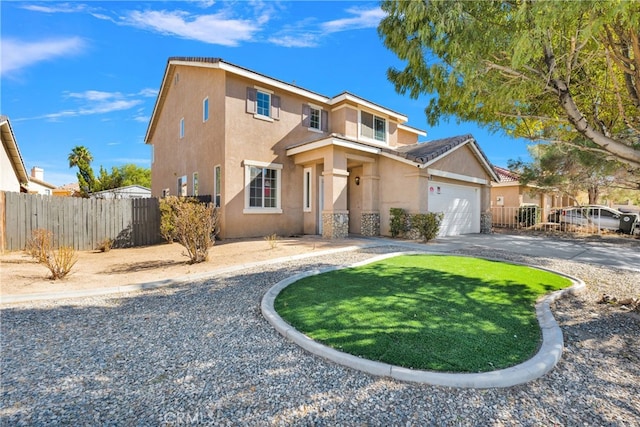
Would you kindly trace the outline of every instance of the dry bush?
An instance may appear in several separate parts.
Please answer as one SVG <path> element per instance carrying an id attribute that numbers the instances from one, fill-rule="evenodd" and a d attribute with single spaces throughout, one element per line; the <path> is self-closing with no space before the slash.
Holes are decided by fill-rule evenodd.
<path id="1" fill-rule="evenodd" d="M 25 249 L 28 254 L 38 262 L 46 266 L 51 273 L 50 278 L 55 280 L 64 278 L 70 271 L 77 261 L 77 255 L 74 249 L 68 246 L 63 246 L 56 250 L 53 249 L 53 236 L 52 232 L 42 229 L 37 229 L 32 232 L 32 238 L 28 241 Z"/>
<path id="2" fill-rule="evenodd" d="M 114 239 L 106 238 L 98 243 L 97 247 L 97 251 L 98 250 L 102 252 L 109 252 L 112 247 L 114 243 Z"/>
<path id="3" fill-rule="evenodd" d="M 191 263 L 199 263 L 207 260 L 209 248 L 213 246 L 219 220 L 218 209 L 211 203 L 206 204 L 192 198 L 178 198 L 173 195 L 161 200 L 161 224 L 163 224 L 163 236 L 170 241 L 176 241 L 186 249 L 185 256 L 189 257 Z"/>
<path id="4" fill-rule="evenodd" d="M 277 246 L 279 241 L 279 237 L 278 235 L 274 233 L 275 234 L 268 235 L 264 237 L 265 241 L 269 244 L 270 249 L 275 249 Z"/>

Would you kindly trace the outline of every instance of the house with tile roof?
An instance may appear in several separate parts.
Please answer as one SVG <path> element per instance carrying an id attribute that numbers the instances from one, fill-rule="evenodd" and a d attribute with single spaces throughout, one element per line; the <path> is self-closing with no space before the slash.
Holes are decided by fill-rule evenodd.
<path id="1" fill-rule="evenodd" d="M 464 135 L 427 142 L 419 141 L 427 132 L 407 125 L 408 118 L 402 114 L 348 92 L 329 97 L 230 63 L 218 58 L 169 57 L 144 141 L 152 147 L 152 195 L 158 197 L 169 195 L 191 196 L 210 195 L 220 210 L 221 238 L 283 235 L 318 234 L 328 238 L 342 238 L 352 234 L 367 236 L 390 235 L 390 208 L 402 208 L 411 213 L 443 212 L 442 236 L 490 231 L 490 186 L 498 177 L 473 135 Z"/>
<path id="2" fill-rule="evenodd" d="M 3 148 L 0 159 L 0 191 L 15 192 L 26 192 L 27 185 L 29 178 L 9 118 L 0 114 L 0 136 Z"/>

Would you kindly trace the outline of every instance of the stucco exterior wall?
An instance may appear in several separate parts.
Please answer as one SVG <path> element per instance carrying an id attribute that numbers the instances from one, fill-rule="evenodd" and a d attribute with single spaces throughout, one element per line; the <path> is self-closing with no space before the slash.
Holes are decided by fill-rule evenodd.
<path id="1" fill-rule="evenodd" d="M 435 169 L 443 171 L 450 172 L 471 177 L 490 180 L 490 176 L 478 161 L 472 150 L 466 145 L 447 154 L 446 156 L 430 165 L 428 169 Z"/>
<path id="2" fill-rule="evenodd" d="M 16 173 L 10 160 L 4 144 L 0 158 L 0 190 L 10 192 L 20 192 L 20 183 L 17 177 Z"/>
<path id="3" fill-rule="evenodd" d="M 386 236 L 390 235 L 390 208 L 401 208 L 406 210 L 411 213 L 416 213 L 422 211 L 426 211 L 426 194 L 420 191 L 420 185 L 421 179 L 420 172 L 416 167 L 391 159 L 384 157 L 378 157 L 380 174 L 379 187 L 380 223 L 380 234 Z"/>

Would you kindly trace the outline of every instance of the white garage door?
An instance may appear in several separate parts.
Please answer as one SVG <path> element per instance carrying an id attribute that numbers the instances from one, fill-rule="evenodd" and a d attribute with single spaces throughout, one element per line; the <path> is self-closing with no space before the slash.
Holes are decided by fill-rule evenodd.
<path id="1" fill-rule="evenodd" d="M 438 181 L 429 181 L 428 196 L 428 208 L 430 212 L 443 212 L 444 216 L 440 229 L 439 236 L 450 236 L 463 234 L 476 233 L 480 233 L 480 190 L 474 187 L 437 182 Z"/>

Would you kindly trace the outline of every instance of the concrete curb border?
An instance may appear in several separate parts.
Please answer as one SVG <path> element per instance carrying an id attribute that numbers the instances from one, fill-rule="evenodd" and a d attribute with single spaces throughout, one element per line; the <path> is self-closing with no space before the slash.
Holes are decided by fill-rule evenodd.
<path id="1" fill-rule="evenodd" d="M 330 271 L 361 266 L 395 256 L 430 253 L 426 251 L 407 251 L 391 253 L 373 257 L 365 261 L 346 266 L 314 270 L 294 275 L 274 285 L 263 297 L 261 304 L 261 311 L 268 322 L 282 335 L 306 350 L 336 363 L 374 375 L 391 377 L 397 380 L 460 388 L 503 388 L 525 383 L 541 377 L 553 369 L 558 362 L 564 349 L 563 334 L 551 312 L 550 305 L 559 298 L 581 291 L 586 286 L 582 280 L 548 269 L 522 263 L 482 257 L 474 257 L 520 265 L 551 272 L 570 279 L 574 284 L 570 287 L 544 296 L 536 304 L 536 314 L 542 333 L 542 344 L 539 350 L 531 359 L 509 368 L 483 373 L 445 373 L 410 369 L 365 359 L 345 353 L 323 345 L 302 334 L 281 318 L 274 309 L 275 299 L 282 290 L 300 279 Z M 452 254 L 452 256 L 466 256 L 464 255 Z"/>
<path id="2" fill-rule="evenodd" d="M 372 244 L 355 245 L 339 248 L 279 258 L 251 263 L 240 264 L 221 268 L 206 272 L 183 276 L 175 278 L 143 283 L 104 288 L 44 293 L 39 293 L 19 295 L 10 295 L 0 296 L 0 306 L 5 305 L 35 301 L 66 299 L 86 297 L 100 296 L 156 289 L 180 284 L 193 281 L 207 279 L 219 275 L 236 272 L 249 268 L 292 261 L 344 252 L 352 251 L 374 247 L 383 246 L 381 243 L 370 243 Z"/>

